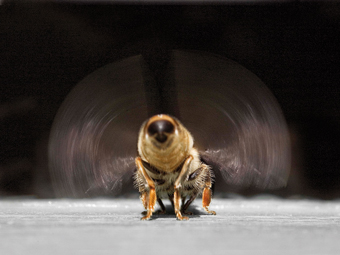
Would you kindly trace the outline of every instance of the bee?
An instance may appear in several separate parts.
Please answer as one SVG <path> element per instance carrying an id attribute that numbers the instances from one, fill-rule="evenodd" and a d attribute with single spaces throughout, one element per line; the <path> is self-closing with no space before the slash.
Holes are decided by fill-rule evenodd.
<path id="1" fill-rule="evenodd" d="M 188 220 L 187 215 L 193 214 L 187 211 L 190 204 L 195 200 L 198 195 L 202 194 L 202 206 L 207 213 L 215 215 L 216 211 L 210 211 L 208 208 L 210 204 L 212 195 L 211 187 L 214 179 L 214 175 L 210 167 L 202 162 L 196 148 L 194 148 L 194 141 L 193 137 L 190 133 L 181 123 L 178 119 L 164 114 L 160 114 L 152 117 L 143 123 L 139 131 L 138 144 L 138 156 L 135 160 L 137 170 L 135 174 L 135 183 L 140 193 L 140 198 L 146 211 L 146 215 L 140 220 L 150 220 L 155 210 L 155 205 L 157 201 L 161 209 L 158 213 L 163 214 L 166 212 L 162 199 L 169 198 L 178 220 Z"/>
<path id="2" fill-rule="evenodd" d="M 49 145 L 49 161 L 52 184 L 57 197 L 96 197 L 104 195 L 116 196 L 122 192 L 131 191 L 133 178 L 140 195 L 140 199 L 146 211 L 141 220 L 148 220 L 152 218 L 153 213 L 165 213 L 165 207 L 162 200 L 169 199 L 179 220 L 187 220 L 189 206 L 198 196 L 202 194 L 202 206 L 208 214 L 217 214 L 209 210 L 212 194 L 212 184 L 216 181 L 216 192 L 254 187 L 259 190 L 284 187 L 288 180 L 290 165 L 290 147 L 289 134 L 283 114 L 275 98 L 261 81 L 253 74 L 233 61 L 203 52 L 172 51 L 168 63 L 155 72 L 148 67 L 150 59 L 146 60 L 140 55 L 110 64 L 98 70 L 79 83 L 66 99 L 58 112 L 51 130 Z M 163 114 L 153 116 L 155 112 L 176 113 L 186 120 L 185 128 L 176 117 Z M 156 201 L 160 206 L 160 210 L 155 212 Z"/>

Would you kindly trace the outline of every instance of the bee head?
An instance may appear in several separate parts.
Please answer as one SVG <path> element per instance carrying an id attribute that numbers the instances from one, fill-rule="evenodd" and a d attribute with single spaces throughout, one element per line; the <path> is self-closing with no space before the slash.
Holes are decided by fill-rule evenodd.
<path id="1" fill-rule="evenodd" d="M 148 136 L 151 139 L 155 141 L 158 145 L 164 144 L 168 141 L 171 136 L 175 133 L 177 124 L 176 123 L 174 119 L 167 115 L 157 115 L 150 118 L 145 127 L 145 132 Z"/>

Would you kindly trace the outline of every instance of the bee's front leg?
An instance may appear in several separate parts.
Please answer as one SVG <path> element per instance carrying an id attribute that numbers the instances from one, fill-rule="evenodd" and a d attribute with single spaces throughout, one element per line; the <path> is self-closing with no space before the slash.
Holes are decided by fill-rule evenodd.
<path id="1" fill-rule="evenodd" d="M 145 170 L 142 163 L 142 159 L 138 156 L 135 161 L 136 163 L 137 169 L 141 174 L 144 178 L 147 184 L 147 189 L 141 195 L 142 201 L 144 206 L 147 211 L 146 216 L 142 217 L 141 220 L 149 220 L 151 217 L 155 209 L 155 206 L 157 198 L 156 194 L 155 185 L 154 181 L 151 179 Z"/>
<path id="2" fill-rule="evenodd" d="M 183 216 L 182 217 L 180 205 L 181 197 L 180 190 L 182 181 L 183 183 L 184 178 L 186 178 L 189 167 L 190 164 L 193 159 L 193 157 L 191 154 L 185 161 L 182 168 L 180 173 L 174 184 L 174 203 L 175 213 L 177 217 L 178 220 L 188 220 L 189 218 L 185 216 Z"/>

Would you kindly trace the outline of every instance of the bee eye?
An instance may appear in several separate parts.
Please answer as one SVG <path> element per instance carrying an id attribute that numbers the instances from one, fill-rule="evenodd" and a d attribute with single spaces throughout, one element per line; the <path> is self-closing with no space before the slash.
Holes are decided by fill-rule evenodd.
<path id="1" fill-rule="evenodd" d="M 153 135 L 156 133 L 161 133 L 165 132 L 168 133 L 172 133 L 174 130 L 174 126 L 170 121 L 164 120 L 159 120 L 151 123 L 148 128 L 148 133 L 149 135 Z"/>

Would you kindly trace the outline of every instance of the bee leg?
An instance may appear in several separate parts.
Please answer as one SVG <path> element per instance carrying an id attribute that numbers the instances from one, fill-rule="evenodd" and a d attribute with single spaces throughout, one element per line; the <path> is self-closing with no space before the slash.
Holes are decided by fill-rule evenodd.
<path id="1" fill-rule="evenodd" d="M 186 197 L 184 196 L 181 197 L 182 203 L 181 204 L 183 205 L 185 203 Z"/>
<path id="2" fill-rule="evenodd" d="M 193 192 L 193 194 L 189 199 L 186 203 L 182 202 L 182 208 L 181 210 L 183 214 L 191 215 L 194 213 L 186 211 L 191 203 L 195 200 L 198 194 L 196 193 L 198 192 Z M 197 169 L 192 173 L 188 176 L 188 181 L 190 181 L 197 180 L 198 178 L 205 169 L 206 172 L 207 168 L 205 167 L 204 166 L 206 165 L 201 165 L 204 167 L 201 167 Z M 193 189 L 193 187 L 190 188 Z"/>
<path id="3" fill-rule="evenodd" d="M 186 204 L 186 197 L 182 197 L 182 201 L 181 206 L 182 204 L 181 209 L 181 213 L 185 215 L 193 215 L 193 213 L 191 212 L 189 212 L 183 209 L 185 204 Z"/>
<path id="4" fill-rule="evenodd" d="M 181 200 L 182 198 L 181 205 L 181 213 L 184 214 L 183 211 L 183 205 L 184 205 L 186 201 L 184 200 L 186 200 L 186 196 L 182 196 Z"/>
<path id="5" fill-rule="evenodd" d="M 148 199 L 147 192 L 142 192 L 144 193 L 141 193 L 140 197 L 143 205 L 146 210 L 147 210 L 147 201 Z"/>
<path id="6" fill-rule="evenodd" d="M 174 202 L 174 194 L 169 194 L 168 196 L 170 201 L 173 208 L 174 209 L 175 209 Z"/>
<path id="7" fill-rule="evenodd" d="M 202 195 L 202 204 L 205 211 L 210 214 L 216 215 L 216 212 L 214 211 L 210 211 L 208 208 L 209 204 L 210 206 L 211 198 L 211 189 L 207 187 L 205 187 Z"/>
<path id="8" fill-rule="evenodd" d="M 215 211 L 210 211 L 208 208 L 208 207 L 210 204 L 212 195 L 211 188 L 212 184 L 210 175 L 207 176 L 205 183 L 205 187 L 202 194 L 202 205 L 205 211 L 209 214 L 217 215 Z"/>
<path id="9" fill-rule="evenodd" d="M 185 216 L 182 216 L 180 209 L 180 197 L 178 187 L 177 190 L 175 190 L 174 195 L 174 201 L 175 213 L 178 220 L 188 220 L 189 218 Z"/>
<path id="10" fill-rule="evenodd" d="M 157 198 L 157 201 L 161 208 L 161 210 L 159 210 L 155 213 L 160 214 L 165 214 L 166 213 L 166 209 L 161 199 L 159 198 Z"/>
<path id="11" fill-rule="evenodd" d="M 182 216 L 180 208 L 180 203 L 181 197 L 180 192 L 181 184 L 183 180 L 187 175 L 187 173 L 190 164 L 193 159 L 193 157 L 191 154 L 185 161 L 182 168 L 180 173 L 174 184 L 174 203 L 175 213 L 177 217 L 178 220 L 188 220 L 189 218 L 185 216 Z"/>
<path id="12" fill-rule="evenodd" d="M 149 220 L 151 217 L 154 210 L 157 198 L 156 194 L 155 185 L 154 181 L 150 178 L 144 168 L 142 163 L 142 159 L 138 156 L 135 161 L 136 163 L 137 169 L 145 179 L 147 188 L 146 194 L 145 196 L 143 192 L 142 195 L 142 199 L 144 198 L 145 198 L 145 202 L 142 200 L 143 204 L 147 211 L 146 216 L 142 217 L 141 220 Z"/>
<path id="13" fill-rule="evenodd" d="M 147 192 L 143 191 L 145 192 L 141 192 L 140 197 L 140 198 L 145 209 L 147 210 L 147 198 L 148 200 L 147 196 Z M 147 214 L 147 211 L 143 211 L 142 214 L 145 215 Z"/>
<path id="14" fill-rule="evenodd" d="M 183 202 L 182 207 L 182 209 L 181 210 L 183 214 L 189 215 L 193 215 L 193 213 L 188 211 L 187 210 L 190 204 L 196 199 L 197 195 L 197 193 L 193 195 L 186 201 L 185 205 Z"/>

